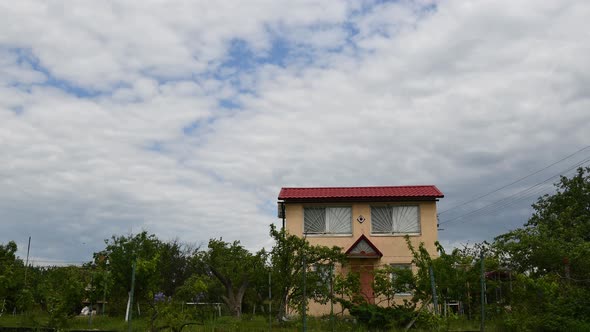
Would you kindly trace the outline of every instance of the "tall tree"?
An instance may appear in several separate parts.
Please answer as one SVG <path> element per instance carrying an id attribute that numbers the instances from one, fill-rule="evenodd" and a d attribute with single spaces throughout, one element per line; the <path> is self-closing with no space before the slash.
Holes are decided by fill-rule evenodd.
<path id="1" fill-rule="evenodd" d="M 109 263 L 109 279 L 112 280 L 112 289 L 109 290 L 109 302 L 111 302 L 111 309 L 117 312 L 124 312 L 130 288 L 133 262 L 136 261 L 136 269 L 135 298 L 137 302 L 147 304 L 153 302 L 153 296 L 158 290 L 162 277 L 157 271 L 157 266 L 160 259 L 160 252 L 162 247 L 162 243 L 155 235 L 151 235 L 144 231 L 134 236 L 112 236 L 110 240 L 105 240 L 106 248 L 102 251 L 94 254 L 96 264 L 105 264 L 104 257 L 108 257 Z"/>
<path id="2" fill-rule="evenodd" d="M 4 311 L 11 311 L 16 304 L 17 294 L 22 288 L 23 284 L 23 279 L 24 265 L 21 259 L 16 257 L 17 246 L 14 241 L 9 241 L 6 245 L 0 244 L 0 314 Z"/>
<path id="3" fill-rule="evenodd" d="M 541 276 L 552 274 L 570 278 L 575 279 L 586 279 L 590 272 L 590 168 L 578 168 L 576 175 L 571 178 L 564 177 L 556 184 L 557 190 L 556 194 L 541 196 L 533 206 L 535 212 L 523 227 L 507 233 L 496 238 L 495 247 L 504 252 L 515 269 L 520 272 L 527 272 L 534 276 Z"/>
<path id="4" fill-rule="evenodd" d="M 242 311 L 242 303 L 244 295 L 254 278 L 256 274 L 265 273 L 266 269 L 265 267 L 266 253 L 262 250 L 255 254 L 251 253 L 246 249 L 237 241 L 230 243 L 215 239 L 211 239 L 208 245 L 208 250 L 200 252 L 200 260 L 208 273 L 215 278 L 222 284 L 225 291 L 221 298 L 227 305 L 233 315 L 239 317 Z"/>
<path id="5" fill-rule="evenodd" d="M 590 168 L 578 168 L 576 175 L 570 178 L 564 177 L 556 184 L 556 194 L 541 196 L 533 206 L 535 212 L 523 227 L 497 237 L 493 245 L 495 250 L 501 255 L 512 270 L 520 273 L 516 279 L 512 307 L 515 312 L 526 313 L 520 320 L 521 324 L 530 324 L 532 330 L 541 327 L 545 330 L 590 330 L 590 302 L 590 284 L 587 279 L 590 274 Z"/>
<path id="6" fill-rule="evenodd" d="M 161 277 L 158 291 L 162 292 L 169 296 L 173 295 L 179 287 L 183 286 L 186 280 L 192 275 L 197 272 L 197 268 L 194 263 L 192 258 L 196 255 L 199 249 L 192 245 L 182 243 L 176 239 L 167 242 L 161 243 L 159 250 L 159 259 L 157 265 L 157 272 Z"/>

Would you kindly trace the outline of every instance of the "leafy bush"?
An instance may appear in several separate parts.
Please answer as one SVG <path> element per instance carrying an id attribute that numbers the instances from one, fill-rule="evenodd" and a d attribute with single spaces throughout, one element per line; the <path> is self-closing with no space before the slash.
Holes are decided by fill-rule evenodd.
<path id="1" fill-rule="evenodd" d="M 447 328 L 449 324 L 449 320 L 453 318 L 444 318 L 440 316 L 435 315 L 430 312 L 421 312 L 417 318 L 413 326 L 418 329 L 431 331 L 435 331 L 443 329 L 448 330 Z"/>
<path id="2" fill-rule="evenodd" d="M 350 305 L 349 310 L 350 314 L 356 318 L 358 322 L 364 325 L 371 330 L 389 329 L 403 327 L 407 325 L 412 320 L 415 315 L 414 306 L 410 305 L 396 305 L 388 307 L 383 307 L 373 304 L 363 303 L 356 305 Z"/>

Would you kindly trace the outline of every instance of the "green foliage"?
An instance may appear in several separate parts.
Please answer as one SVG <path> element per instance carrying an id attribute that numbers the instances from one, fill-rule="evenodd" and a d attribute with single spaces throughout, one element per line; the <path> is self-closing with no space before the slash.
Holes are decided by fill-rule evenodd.
<path id="1" fill-rule="evenodd" d="M 525 272 L 533 276 L 541 276 L 553 274 L 565 277 L 565 266 L 569 266 L 570 279 L 584 279 L 590 274 L 590 262 L 588 258 L 590 254 L 590 168 L 580 168 L 575 176 L 571 178 L 562 177 L 557 185 L 557 193 L 541 197 L 533 206 L 535 213 L 523 227 L 500 236 L 496 238 L 495 247 L 509 258 L 512 268 L 519 272 Z"/>
<path id="2" fill-rule="evenodd" d="M 349 272 L 350 273 L 339 274 L 335 276 L 334 281 L 334 291 L 336 296 L 335 300 L 339 302 L 343 301 L 347 301 L 353 303 L 361 303 L 365 301 L 365 298 L 361 294 L 361 288 L 360 277 L 359 273 Z"/>
<path id="3" fill-rule="evenodd" d="M 450 320 L 455 317 L 443 317 L 427 311 L 422 311 L 417 317 L 415 323 L 411 326 L 419 330 L 432 331 L 450 331 L 449 326 Z"/>
<path id="4" fill-rule="evenodd" d="M 407 302 L 401 305 L 396 305 L 385 307 L 374 304 L 365 303 L 355 304 L 344 302 L 343 303 L 349 311 L 351 315 L 355 317 L 359 322 L 371 330 L 381 331 L 404 327 L 415 317 L 415 306 L 413 303 Z"/>
<path id="5" fill-rule="evenodd" d="M 418 248 L 416 249 L 411 242 L 409 236 L 404 237 L 408 248 L 412 254 L 414 263 L 418 269 L 415 278 L 414 298 L 417 300 L 425 301 L 431 297 L 432 293 L 430 283 L 429 269 L 432 264 L 433 260 L 424 245 L 424 243 L 420 243 Z"/>
<path id="6" fill-rule="evenodd" d="M 162 276 L 156 272 L 156 267 L 159 256 L 159 251 L 162 246 L 162 242 L 154 235 L 150 235 L 145 231 L 134 236 L 114 236 L 109 240 L 105 240 L 106 248 L 102 251 L 95 254 L 95 263 L 101 266 L 107 262 L 103 257 L 108 257 L 109 264 L 108 269 L 112 287 L 108 288 L 108 294 L 111 310 L 119 314 L 124 313 L 130 288 L 133 262 L 137 261 L 135 292 L 134 296 L 137 301 L 145 305 L 150 302 L 157 289 Z"/>
<path id="7" fill-rule="evenodd" d="M 158 319 L 152 320 L 151 329 L 153 331 L 168 329 L 174 332 L 180 332 L 185 326 L 193 324 L 203 323 L 204 317 L 203 315 L 199 315 L 201 308 L 189 308 L 191 307 L 184 308 L 184 301 L 176 300 L 170 297 L 164 297 L 156 301 L 154 308 L 155 312 L 153 316 Z"/>
<path id="8" fill-rule="evenodd" d="M 207 291 L 207 284 L 204 276 L 194 274 L 185 281 L 183 285 L 176 290 L 175 297 L 182 300 L 186 302 L 190 302 L 195 301 L 198 297 L 200 295 Z"/>
<path id="9" fill-rule="evenodd" d="M 19 293 L 24 284 L 24 266 L 23 261 L 16 257 L 17 246 L 14 241 L 9 241 L 6 245 L 0 244 L 0 314 L 4 311 L 11 312 L 17 304 L 17 300 L 19 297 Z"/>
<path id="10" fill-rule="evenodd" d="M 289 234 L 284 230 L 277 230 L 275 226 L 271 225 L 270 234 L 275 243 L 270 253 L 270 259 L 273 284 L 273 298 L 278 308 L 278 318 L 285 317 L 285 308 L 287 304 L 300 311 L 303 301 L 303 270 L 306 270 L 306 279 L 307 301 L 312 297 L 319 302 L 326 302 L 331 297 L 330 289 L 325 285 L 331 281 L 324 280 L 325 276 L 323 272 L 317 274 L 312 267 L 324 265 L 331 269 L 338 263 L 344 262 L 345 257 L 340 248 L 335 246 L 331 248 L 319 245 L 312 246 L 306 239 Z"/>
<path id="11" fill-rule="evenodd" d="M 160 282 L 157 289 L 165 294 L 171 295 L 175 293 L 177 289 L 183 285 L 187 279 L 191 277 L 193 274 L 198 273 L 198 267 L 195 260 L 195 257 L 198 250 L 195 246 L 180 243 L 177 239 L 171 241 L 161 243 L 158 252 L 158 259 L 156 268 L 157 272 L 161 277 Z"/>
<path id="12" fill-rule="evenodd" d="M 208 274 L 215 278 L 224 288 L 224 293 L 221 297 L 228 307 L 233 315 L 239 317 L 242 311 L 242 301 L 247 289 L 259 274 L 264 274 L 267 270 L 265 266 L 266 256 L 266 252 L 262 250 L 253 255 L 237 241 L 230 243 L 215 239 L 211 239 L 208 245 L 208 250 L 199 252 L 198 259 L 203 265 Z"/>
<path id="13" fill-rule="evenodd" d="M 586 288 L 564 285 L 560 279 L 554 276 L 530 277 L 520 273 L 513 282 L 513 295 L 510 310 L 504 314 L 505 325 L 511 329 L 519 331 L 577 331 L 588 330 L 577 328 L 581 326 L 590 326 L 587 315 L 580 313 L 580 306 L 588 305 L 588 299 L 590 294 Z"/>
<path id="14" fill-rule="evenodd" d="M 541 196 L 533 206 L 535 212 L 523 227 L 497 237 L 492 247 L 509 268 L 519 274 L 513 284 L 513 294 L 508 322 L 514 322 L 522 331 L 540 331 L 585 330 L 589 327 L 590 307 L 590 283 L 588 279 L 590 272 L 590 168 L 579 168 L 576 175 L 571 178 L 562 177 L 556 185 L 557 190 L 556 194 Z"/>
<path id="15" fill-rule="evenodd" d="M 133 262 L 136 261 L 136 278 L 134 299 L 143 307 L 152 305 L 153 295 L 158 292 L 163 292 L 168 295 L 172 295 L 191 275 L 197 271 L 194 261 L 196 250 L 191 246 L 182 244 L 175 240 L 168 242 L 163 242 L 154 235 L 144 231 L 133 236 L 112 236 L 110 240 L 105 240 L 106 248 L 100 252 L 94 254 L 94 264 L 100 273 L 96 274 L 98 294 L 106 292 L 109 302 L 109 313 L 124 314 L 131 283 L 131 278 Z"/>
<path id="16" fill-rule="evenodd" d="M 31 310 L 35 304 L 32 292 L 28 289 L 23 289 L 19 291 L 16 301 L 16 309 L 20 312 L 27 312 Z"/>
<path id="17" fill-rule="evenodd" d="M 391 304 L 396 294 L 403 293 L 407 293 L 415 289 L 415 278 L 413 273 L 410 269 L 406 269 L 392 266 L 384 266 L 374 271 L 374 275 L 373 290 L 376 297 L 381 298 L 389 304 Z"/>
<path id="18" fill-rule="evenodd" d="M 390 266 L 384 266 L 374 271 L 373 291 L 377 299 L 382 299 L 379 303 L 373 304 L 367 302 L 366 298 L 361 295 L 360 277 L 359 273 L 351 272 L 337 277 L 335 284 L 338 298 L 337 300 L 344 308 L 349 310 L 350 315 L 354 316 L 358 321 L 370 330 L 375 330 L 379 331 L 405 327 L 415 317 L 416 300 L 409 301 L 405 300 L 402 302 L 394 301 L 396 294 L 408 292 L 415 289 L 415 284 L 416 280 L 411 270 Z"/>
<path id="19" fill-rule="evenodd" d="M 406 242 L 413 256 L 413 263 L 419 268 L 415 277 L 414 301 L 429 301 L 433 295 L 429 270 L 432 266 L 439 306 L 444 303 L 452 301 L 457 301 L 461 302 L 468 317 L 474 317 L 479 314 L 481 306 L 481 298 L 480 283 L 481 277 L 480 252 L 486 252 L 484 265 L 486 272 L 503 271 L 498 258 L 486 242 L 470 247 L 456 248 L 449 255 L 438 242 L 435 243 L 440 257 L 432 258 L 421 242 L 417 250 L 410 241 L 409 237 L 406 237 Z M 496 289 L 504 285 L 490 280 L 486 282 L 488 298 L 495 302 L 502 300 L 498 305 L 501 309 L 508 297 L 500 299 L 495 299 L 490 295 L 495 294 Z"/>
<path id="20" fill-rule="evenodd" d="M 84 297 L 90 297 L 93 291 L 91 281 L 91 271 L 84 270 L 74 266 L 69 266 L 65 267 L 56 267 L 46 268 L 44 272 L 44 278 L 40 288 L 40 294 L 43 306 L 49 315 L 49 321 L 48 325 L 51 327 L 62 327 L 66 325 L 69 318 L 79 313 L 81 308 Z"/>

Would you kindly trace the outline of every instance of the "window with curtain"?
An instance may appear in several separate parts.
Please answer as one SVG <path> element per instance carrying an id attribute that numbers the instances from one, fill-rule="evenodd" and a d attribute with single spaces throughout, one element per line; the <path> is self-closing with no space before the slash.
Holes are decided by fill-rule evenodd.
<path id="1" fill-rule="evenodd" d="M 419 207 L 414 205 L 410 205 L 406 206 L 371 206 L 371 226 L 372 234 L 415 234 L 420 233 L 420 228 Z"/>
<path id="2" fill-rule="evenodd" d="M 352 214 L 351 207 L 306 207 L 304 210 L 304 233 L 309 234 L 352 234 Z"/>

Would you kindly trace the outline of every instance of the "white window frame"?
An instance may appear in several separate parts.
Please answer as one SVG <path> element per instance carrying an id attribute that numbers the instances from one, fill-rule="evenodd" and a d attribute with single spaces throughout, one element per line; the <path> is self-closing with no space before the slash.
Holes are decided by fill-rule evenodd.
<path id="1" fill-rule="evenodd" d="M 392 268 L 399 268 L 406 269 L 410 270 L 413 274 L 412 264 L 410 263 L 391 263 L 388 265 Z M 407 292 L 397 293 L 396 292 L 395 296 L 410 296 L 414 294 L 410 291 Z M 390 273 L 390 279 L 392 282 L 395 277 L 395 273 L 391 272 L 393 273 Z"/>
<path id="2" fill-rule="evenodd" d="M 302 226 L 303 230 L 303 234 L 307 236 L 351 236 L 352 234 L 353 223 L 352 220 L 352 206 L 304 206 L 303 211 L 303 222 Z M 328 209 L 348 209 L 349 218 L 348 222 L 349 230 L 348 232 L 339 232 L 337 233 L 331 230 L 330 224 L 328 216 Z M 311 232 L 306 229 L 306 219 L 305 215 L 307 209 L 323 209 L 325 214 L 324 218 L 325 224 L 323 232 Z"/>
<path id="3" fill-rule="evenodd" d="M 421 235 L 421 227 L 422 229 L 421 220 L 421 212 L 419 204 L 405 204 L 403 205 L 377 205 L 371 206 L 371 235 L 376 236 L 394 236 L 417 235 Z M 416 208 L 416 214 L 417 232 L 395 232 L 395 221 L 393 217 L 393 209 L 400 209 L 407 208 L 410 207 Z M 391 218 L 392 223 L 391 226 L 392 228 L 390 232 L 384 232 L 382 231 L 376 232 L 374 228 L 375 222 L 374 218 L 373 209 L 379 209 L 384 208 L 392 209 L 391 212 L 392 213 Z"/>

